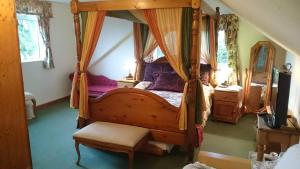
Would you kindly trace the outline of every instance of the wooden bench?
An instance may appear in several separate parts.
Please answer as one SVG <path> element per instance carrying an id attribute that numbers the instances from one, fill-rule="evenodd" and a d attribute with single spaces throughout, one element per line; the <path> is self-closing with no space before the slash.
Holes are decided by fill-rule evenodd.
<path id="1" fill-rule="evenodd" d="M 105 122 L 95 122 L 81 129 L 73 134 L 73 138 L 75 141 L 75 146 L 78 156 L 77 165 L 79 165 L 80 157 L 79 144 L 82 144 L 96 148 L 117 152 L 127 153 L 129 158 L 129 169 L 132 169 L 133 166 L 134 152 L 138 149 L 148 141 L 149 129 L 134 126 Z"/>

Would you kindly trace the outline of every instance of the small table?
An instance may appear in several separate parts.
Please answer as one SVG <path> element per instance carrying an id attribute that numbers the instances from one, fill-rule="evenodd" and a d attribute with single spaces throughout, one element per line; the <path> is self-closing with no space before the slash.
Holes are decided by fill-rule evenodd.
<path id="1" fill-rule="evenodd" d="M 220 121 L 233 123 L 237 123 L 237 122 L 241 115 L 242 97 L 242 87 L 238 86 L 231 86 L 224 88 L 220 87 L 216 87 L 215 90 L 214 95 L 213 114 L 213 118 L 216 120 Z"/>
<path id="2" fill-rule="evenodd" d="M 257 128 L 258 126 L 257 135 L 257 159 L 258 161 L 262 161 L 264 154 L 265 148 L 268 147 L 269 143 L 277 143 L 281 144 L 281 151 L 286 151 L 287 148 L 295 144 L 299 144 L 300 131 L 299 127 L 297 124 L 297 122 L 293 121 L 291 117 L 290 116 L 287 120 L 287 126 L 284 126 L 279 129 L 272 129 L 267 126 L 264 121 L 263 118 L 257 115 Z"/>
<path id="3" fill-rule="evenodd" d="M 134 87 L 137 83 L 137 81 L 135 80 L 121 79 L 123 80 L 118 80 L 117 82 L 118 88 L 130 88 Z"/>

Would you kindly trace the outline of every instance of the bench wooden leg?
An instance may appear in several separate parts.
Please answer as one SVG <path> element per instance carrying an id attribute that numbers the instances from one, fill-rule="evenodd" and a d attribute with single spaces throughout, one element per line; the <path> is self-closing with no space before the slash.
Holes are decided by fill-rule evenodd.
<path id="1" fill-rule="evenodd" d="M 133 169 L 133 164 L 134 156 L 134 152 L 130 152 L 128 153 L 129 163 L 129 169 Z"/>
<path id="2" fill-rule="evenodd" d="M 75 146 L 78 158 L 76 164 L 79 165 L 80 160 L 80 156 L 79 143 L 75 141 Z"/>

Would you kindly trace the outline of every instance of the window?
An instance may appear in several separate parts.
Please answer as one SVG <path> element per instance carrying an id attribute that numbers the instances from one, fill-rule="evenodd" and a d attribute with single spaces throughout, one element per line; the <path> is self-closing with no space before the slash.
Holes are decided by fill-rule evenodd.
<path id="1" fill-rule="evenodd" d="M 36 15 L 22 14 L 17 14 L 18 24 L 19 44 L 21 59 L 22 62 L 25 62 L 40 61 L 44 60 L 46 54 L 45 51 L 46 49 L 40 32 L 40 28 L 38 22 L 38 16 Z"/>
<path id="2" fill-rule="evenodd" d="M 164 56 L 164 55 L 159 46 L 157 47 L 156 48 L 153 53 L 153 60 L 155 60 L 159 58 Z"/>
<path id="3" fill-rule="evenodd" d="M 216 76 L 217 82 L 219 84 L 229 80 L 228 79 L 229 77 L 232 72 L 232 68 L 229 68 L 228 63 L 228 54 L 225 42 L 225 31 L 223 30 L 218 32 L 218 47 L 217 56 L 218 68 Z"/>

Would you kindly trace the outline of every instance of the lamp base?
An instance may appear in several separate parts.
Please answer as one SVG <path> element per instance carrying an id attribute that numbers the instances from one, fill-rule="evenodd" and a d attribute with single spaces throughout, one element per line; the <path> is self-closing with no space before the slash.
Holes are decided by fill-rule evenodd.
<path id="1" fill-rule="evenodd" d="M 128 80 L 133 80 L 133 77 L 131 73 L 129 73 L 128 76 L 124 77 Z"/>

